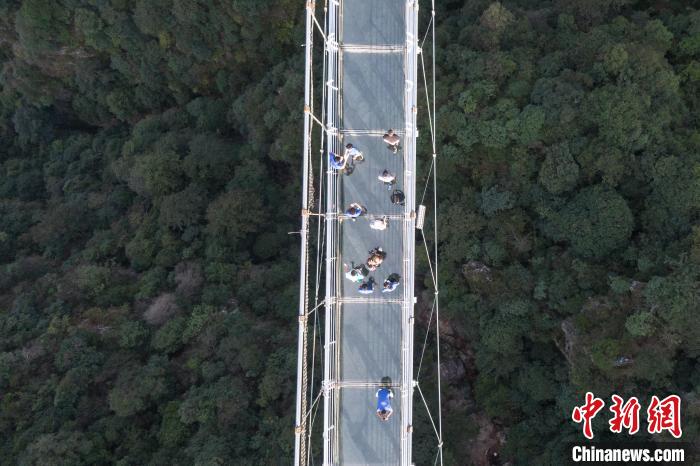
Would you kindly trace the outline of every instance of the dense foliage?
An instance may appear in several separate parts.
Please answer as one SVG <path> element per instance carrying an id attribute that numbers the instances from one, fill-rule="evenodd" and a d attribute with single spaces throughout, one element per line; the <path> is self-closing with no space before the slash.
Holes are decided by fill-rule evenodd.
<path id="1" fill-rule="evenodd" d="M 296 352 L 297 235 L 299 201 L 302 74 L 302 3 L 289 0 L 0 0 L 0 464 L 39 465 L 145 464 L 246 465 L 288 464 L 291 456 Z M 605 397 L 614 392 L 641 397 L 678 393 L 684 398 L 684 435 L 699 438 L 700 337 L 696 317 L 700 304 L 700 13 L 680 1 L 588 0 L 444 1 L 438 3 L 438 89 L 441 281 L 445 339 L 444 372 L 446 455 L 447 464 L 483 464 L 493 451 L 520 464 L 561 464 L 563 444 L 581 436 L 568 417 L 587 389 Z M 432 463 L 431 426 L 416 408 L 416 464 Z M 421 386 L 434 400 L 433 367 L 426 368 Z M 427 291 L 417 310 L 423 323 L 430 301 Z M 429 158 L 428 138 L 420 138 L 424 166 Z"/>
<path id="2" fill-rule="evenodd" d="M 466 2 L 439 27 L 439 111 L 441 150 L 441 239 L 444 291 L 450 337 L 470 349 L 461 351 L 470 380 L 465 410 L 476 423 L 482 410 L 501 436 L 493 440 L 493 448 L 523 464 L 561 464 L 566 457 L 565 443 L 583 438 L 567 417 L 588 389 L 606 400 L 613 393 L 639 397 L 644 407 L 651 395 L 681 394 L 686 438 L 699 438 L 700 334 L 696 319 L 700 303 L 700 135 L 697 131 L 699 104 L 700 11 L 685 8 L 682 2 L 649 2 L 589 0 L 572 2 Z M 447 387 L 448 399 L 463 396 L 463 384 L 454 381 Z M 469 447 L 470 440 L 464 436 L 450 445 L 454 452 Z M 602 414 L 597 430 L 602 435 L 609 417 Z"/>

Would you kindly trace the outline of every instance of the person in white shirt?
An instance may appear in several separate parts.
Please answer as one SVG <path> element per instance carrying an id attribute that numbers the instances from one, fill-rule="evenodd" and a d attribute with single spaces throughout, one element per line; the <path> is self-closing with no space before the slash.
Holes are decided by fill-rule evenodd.
<path id="1" fill-rule="evenodd" d="M 377 230 L 386 230 L 388 226 L 388 217 L 384 216 L 380 218 L 376 218 L 370 221 L 370 228 Z"/>
<path id="2" fill-rule="evenodd" d="M 345 277 L 354 283 L 362 283 L 369 273 L 367 269 L 364 264 L 361 264 L 356 266 L 353 262 L 351 267 L 344 263 Z"/>
<path id="3" fill-rule="evenodd" d="M 396 182 L 396 176 L 389 171 L 390 170 L 385 169 L 378 177 L 378 179 L 384 183 L 387 187 L 388 190 L 392 190 L 393 186 Z"/>
<path id="4" fill-rule="evenodd" d="M 365 159 L 362 153 L 349 142 L 345 147 L 344 158 L 348 161 L 357 162 L 361 162 Z"/>

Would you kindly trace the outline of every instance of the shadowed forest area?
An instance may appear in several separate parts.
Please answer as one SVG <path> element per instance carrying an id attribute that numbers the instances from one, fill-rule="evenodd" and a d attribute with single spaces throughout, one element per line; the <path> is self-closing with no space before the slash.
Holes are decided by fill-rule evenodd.
<path id="1" fill-rule="evenodd" d="M 0 465 L 290 465 L 293 447 L 298 259 L 299 222 L 303 86 L 303 2 L 290 0 L 0 0 Z M 651 395 L 682 395 L 684 441 L 700 438 L 700 223 L 700 11 L 681 1 L 586 0 L 498 1 L 438 1 L 437 84 L 444 424 L 446 465 L 486 464 L 493 452 L 513 464 L 562 464 L 566 443 L 583 438 L 569 416 L 588 390 L 607 400 L 612 393 L 639 397 L 643 407 Z M 432 465 L 434 439 L 426 414 L 416 400 L 414 462 Z M 420 384 L 430 401 L 435 399 L 434 366 L 427 366 Z M 418 158 L 426 168 L 430 153 L 425 111 Z M 419 290 L 418 321 L 426 321 L 431 292 Z M 613 439 L 603 414 L 595 419 L 596 437 Z M 423 257 L 418 282 L 430 280 Z M 416 342 L 422 342 L 424 327 L 416 326 Z"/>

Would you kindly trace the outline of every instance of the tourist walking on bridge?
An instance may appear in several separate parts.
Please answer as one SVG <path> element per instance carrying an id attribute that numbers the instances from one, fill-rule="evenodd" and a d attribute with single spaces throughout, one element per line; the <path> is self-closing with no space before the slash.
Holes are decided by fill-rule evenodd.
<path id="1" fill-rule="evenodd" d="M 382 173 L 378 176 L 378 179 L 384 183 L 388 190 L 392 190 L 393 187 L 396 183 L 396 176 L 389 171 L 388 169 L 384 169 Z"/>
<path id="2" fill-rule="evenodd" d="M 357 218 L 366 213 L 366 208 L 357 203 L 351 203 L 348 208 L 345 212 L 345 215 L 353 221 L 356 221 Z"/>
<path id="3" fill-rule="evenodd" d="M 372 294 L 374 290 L 374 278 L 370 277 L 367 282 L 361 284 L 358 289 L 358 292 L 362 294 Z"/>
<path id="4" fill-rule="evenodd" d="M 383 231 L 384 229 L 385 231 L 388 226 L 388 217 L 386 216 L 382 216 L 384 217 L 376 218 L 370 221 L 370 228 L 373 229 Z"/>
<path id="5" fill-rule="evenodd" d="M 362 153 L 349 142 L 345 147 L 344 158 L 349 161 L 356 162 L 360 162 L 364 161 L 364 157 Z"/>
<path id="6" fill-rule="evenodd" d="M 401 190 L 395 189 L 391 195 L 391 200 L 392 204 L 397 205 L 401 205 L 401 206 L 405 205 L 405 196 L 404 194 Z"/>
<path id="7" fill-rule="evenodd" d="M 399 147 L 400 139 L 398 135 L 392 130 L 394 129 L 389 129 L 385 135 L 384 133 L 383 139 L 386 144 L 387 142 L 387 148 L 395 154 L 399 151 Z"/>
<path id="8" fill-rule="evenodd" d="M 373 271 L 377 269 L 381 264 L 386 256 L 386 252 L 383 251 L 379 246 L 369 251 L 369 256 L 366 263 L 368 270 Z"/>
<path id="9" fill-rule="evenodd" d="M 367 276 L 369 272 L 364 264 L 361 264 L 356 266 L 353 262 L 351 267 L 346 264 L 343 264 L 345 273 L 345 277 L 354 283 L 362 283 Z"/>
<path id="10" fill-rule="evenodd" d="M 378 390 L 375 395 L 377 399 L 377 415 L 381 421 L 387 421 L 393 413 L 393 409 L 391 405 L 391 400 L 393 397 L 393 393 L 391 389 L 387 387 L 383 387 Z"/>
<path id="11" fill-rule="evenodd" d="M 396 273 L 392 273 L 384 282 L 382 291 L 383 293 L 387 292 L 391 292 L 395 290 L 399 285 L 400 280 L 400 276 Z"/>
<path id="12" fill-rule="evenodd" d="M 347 161 L 345 157 L 339 155 L 332 152 L 329 152 L 329 163 L 331 167 L 338 170 L 342 170 L 345 166 Z"/>

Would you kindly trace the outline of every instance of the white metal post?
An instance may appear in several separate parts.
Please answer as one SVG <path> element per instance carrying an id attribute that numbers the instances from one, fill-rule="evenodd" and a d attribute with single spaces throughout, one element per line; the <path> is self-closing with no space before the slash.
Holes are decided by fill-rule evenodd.
<path id="1" fill-rule="evenodd" d="M 401 419 L 402 427 L 400 466 L 411 466 L 412 455 L 413 340 L 414 307 L 415 229 L 416 204 L 415 195 L 416 172 L 417 102 L 417 68 L 418 38 L 417 26 L 418 10 L 418 0 L 407 0 L 405 7 L 405 33 L 406 37 L 404 114 L 405 122 L 404 163 L 405 216 L 404 229 L 404 263 L 406 267 L 405 273 L 402 316 L 402 395 L 401 399 L 402 413 Z"/>
<path id="2" fill-rule="evenodd" d="M 336 452 L 336 390 L 334 385 L 337 377 L 336 357 L 337 351 L 336 317 L 337 311 L 336 297 L 337 293 L 336 279 L 337 259 L 337 202 L 336 173 L 328 162 L 329 152 L 336 152 L 338 148 L 337 123 L 337 105 L 339 97 L 338 76 L 338 24 L 337 20 L 339 3 L 334 0 L 330 0 L 327 21 L 328 26 L 325 46 L 327 63 L 326 102 L 326 128 L 329 133 L 327 138 L 325 163 L 327 167 L 326 224 L 326 261 L 325 316 L 324 371 L 323 379 L 324 401 L 323 448 L 323 465 L 328 466 L 335 464 Z"/>

